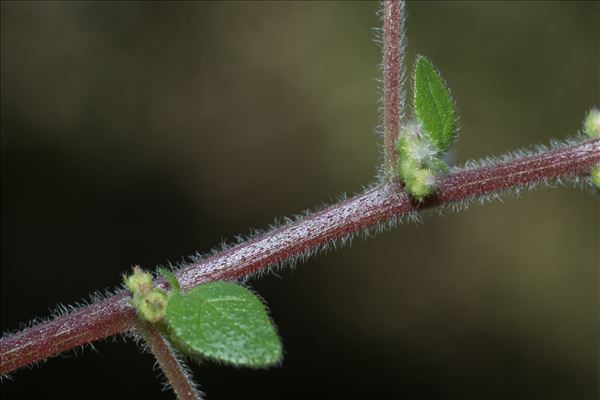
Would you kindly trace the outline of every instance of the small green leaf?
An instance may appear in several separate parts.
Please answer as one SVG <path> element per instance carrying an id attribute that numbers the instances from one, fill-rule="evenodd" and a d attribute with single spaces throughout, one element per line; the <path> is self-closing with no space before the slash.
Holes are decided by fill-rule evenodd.
<path id="1" fill-rule="evenodd" d="M 180 285 L 177 279 L 171 270 L 168 269 L 163 267 L 159 267 L 158 269 L 159 275 L 161 275 L 169 285 L 171 290 L 177 292 L 181 291 L 180 290 Z"/>
<path id="2" fill-rule="evenodd" d="M 169 300 L 165 317 L 170 329 L 171 339 L 183 352 L 233 364 L 238 366 L 265 367 L 279 362 L 282 356 L 282 347 L 278 336 L 260 300 L 250 291 L 236 284 L 227 282 L 215 282 L 198 286 L 186 293 L 173 293 Z"/>
<path id="3" fill-rule="evenodd" d="M 453 103 L 448 90 L 445 85 L 441 77 L 433 65 L 424 56 L 418 56 L 415 69 L 414 84 L 414 102 L 415 116 L 422 125 L 424 130 L 424 133 L 440 152 L 445 152 L 454 140 L 456 129 L 456 114 Z"/>

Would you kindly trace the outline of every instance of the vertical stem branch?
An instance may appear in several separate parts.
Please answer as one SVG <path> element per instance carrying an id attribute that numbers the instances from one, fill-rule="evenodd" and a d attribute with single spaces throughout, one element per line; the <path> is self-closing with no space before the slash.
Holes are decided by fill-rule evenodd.
<path id="1" fill-rule="evenodd" d="M 383 5 L 383 117 L 384 143 L 384 176 L 389 179 L 394 175 L 397 159 L 396 142 L 400 131 L 401 121 L 404 116 L 405 94 L 403 89 L 404 73 L 404 51 L 405 43 L 404 22 L 404 0 L 384 0 Z"/>
<path id="2" fill-rule="evenodd" d="M 145 340 L 149 348 L 155 357 L 159 365 L 176 395 L 179 400 L 200 400 L 201 396 L 196 386 L 191 380 L 186 369 L 171 346 L 162 335 L 155 325 L 145 321 L 137 321 L 136 326 L 137 330 Z"/>

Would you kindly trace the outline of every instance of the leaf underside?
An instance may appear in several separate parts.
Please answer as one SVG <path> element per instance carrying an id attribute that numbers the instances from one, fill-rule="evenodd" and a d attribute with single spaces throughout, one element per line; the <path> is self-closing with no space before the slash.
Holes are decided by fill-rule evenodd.
<path id="1" fill-rule="evenodd" d="M 282 355 L 281 343 L 261 301 L 250 291 L 236 284 L 227 282 L 215 282 L 198 286 L 186 293 L 174 293 L 169 301 L 165 317 L 170 329 L 170 335 L 177 347 L 185 353 L 193 356 L 197 355 L 215 360 L 227 362 L 238 366 L 265 367 L 279 362 Z"/>
<path id="2" fill-rule="evenodd" d="M 456 128 L 456 115 L 453 102 L 443 80 L 433 65 L 424 56 L 419 56 L 416 63 L 414 85 L 414 103 L 415 115 L 417 119 L 423 127 L 423 132 L 428 138 L 437 148 L 441 152 L 445 152 L 454 140 Z"/>

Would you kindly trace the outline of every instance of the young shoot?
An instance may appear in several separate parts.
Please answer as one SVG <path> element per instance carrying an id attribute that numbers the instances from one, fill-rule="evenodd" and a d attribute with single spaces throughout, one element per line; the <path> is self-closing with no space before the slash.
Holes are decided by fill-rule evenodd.
<path id="1" fill-rule="evenodd" d="M 397 169 L 398 176 L 404 184 L 407 191 L 420 202 L 435 191 L 438 177 L 447 171 L 448 167 L 442 157 L 456 138 L 456 114 L 453 102 L 440 74 L 425 57 L 419 56 L 416 62 L 414 75 L 413 104 L 415 119 L 402 128 L 396 146 L 398 156 Z"/>

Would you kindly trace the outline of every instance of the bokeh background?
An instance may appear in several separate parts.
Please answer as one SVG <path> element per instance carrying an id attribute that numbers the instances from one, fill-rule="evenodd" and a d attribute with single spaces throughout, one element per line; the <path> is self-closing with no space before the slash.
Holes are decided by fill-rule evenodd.
<path id="1" fill-rule="evenodd" d="M 1 329 L 12 330 L 35 316 L 46 316 L 57 303 L 72 304 L 95 290 L 114 287 L 134 263 L 148 268 L 213 248 L 226 239 L 336 198 L 342 192 L 353 194 L 374 180 L 379 161 L 378 114 L 380 48 L 373 42 L 373 28 L 379 26 L 376 2 L 1 2 Z M 250 283 L 266 299 L 283 338 L 286 354 L 282 367 L 265 371 L 239 370 L 207 363 L 193 368 L 196 379 L 211 399 L 255 398 L 584 399 L 598 399 L 599 319 L 599 200 L 582 191 L 556 187 L 442 217 L 426 217 L 423 224 L 407 225 L 391 231 Z M 408 60 L 420 53 L 428 55 L 449 83 L 461 114 L 461 135 L 454 152 L 458 163 L 576 134 L 589 107 L 599 104 L 600 11 L 598 2 L 409 2 Z M 23 370 L 1 386 L 3 399 L 44 398 L 170 399 L 173 394 L 162 391 L 150 354 L 140 355 L 134 344 L 120 340 L 95 343 L 98 352 L 68 353 L 32 370 Z"/>

